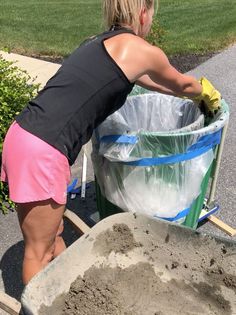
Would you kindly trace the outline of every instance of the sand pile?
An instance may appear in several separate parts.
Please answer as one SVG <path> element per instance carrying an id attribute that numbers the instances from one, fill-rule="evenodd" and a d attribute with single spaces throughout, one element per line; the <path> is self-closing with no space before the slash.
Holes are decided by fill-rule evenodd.
<path id="1" fill-rule="evenodd" d="M 124 268 L 118 267 L 111 267 L 103 265 L 90 267 L 85 273 L 83 277 L 78 277 L 73 283 L 65 299 L 62 314 L 69 315 L 171 315 L 223 315 L 236 314 L 236 275 L 227 274 L 224 268 L 224 257 L 228 255 L 227 250 L 224 246 L 220 247 L 219 251 L 210 256 L 206 251 L 203 255 L 194 250 L 194 246 L 181 254 L 177 246 L 172 246 L 170 236 L 166 236 L 164 244 L 154 243 L 150 234 L 150 243 L 148 247 L 136 241 L 131 230 L 124 224 L 116 224 L 111 228 L 99 234 L 94 243 L 95 252 L 108 257 L 113 251 L 118 255 L 128 255 L 136 250 L 142 251 L 144 259 Z M 232 301 L 234 301 L 235 308 L 232 310 Z M 146 230 L 144 234 L 148 235 L 150 231 Z"/>

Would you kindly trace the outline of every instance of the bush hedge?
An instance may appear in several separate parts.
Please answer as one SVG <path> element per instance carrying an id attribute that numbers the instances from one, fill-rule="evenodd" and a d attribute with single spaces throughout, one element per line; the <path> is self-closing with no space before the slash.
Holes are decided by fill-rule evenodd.
<path id="1" fill-rule="evenodd" d="M 29 75 L 26 71 L 20 69 L 14 65 L 14 62 L 10 62 L 6 60 L 0 55 L 0 162 L 2 165 L 2 153 L 3 141 L 6 133 L 10 125 L 16 116 L 22 109 L 27 103 L 27 102 L 37 94 L 39 87 L 39 85 L 33 83 L 33 81 Z M 3 212 L 6 213 L 9 207 L 13 209 L 14 205 L 9 199 L 8 196 L 8 192 L 7 185 L 0 181 L 0 207 Z M 31 83 L 29 83 L 31 79 Z"/>

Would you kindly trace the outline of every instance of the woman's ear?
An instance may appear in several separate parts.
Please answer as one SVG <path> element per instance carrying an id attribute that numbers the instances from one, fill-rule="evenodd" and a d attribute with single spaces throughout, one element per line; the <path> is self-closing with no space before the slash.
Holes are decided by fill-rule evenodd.
<path id="1" fill-rule="evenodd" d="M 142 8 L 140 12 L 139 18 L 140 22 L 140 25 L 143 25 L 145 22 L 147 11 L 147 9 L 146 8 Z"/>

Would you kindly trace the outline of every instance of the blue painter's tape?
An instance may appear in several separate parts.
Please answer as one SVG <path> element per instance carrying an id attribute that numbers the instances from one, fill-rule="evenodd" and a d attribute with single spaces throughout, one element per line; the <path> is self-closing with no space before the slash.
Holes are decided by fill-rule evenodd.
<path id="1" fill-rule="evenodd" d="M 187 208 L 184 210 L 180 212 L 174 217 L 173 218 L 163 217 L 155 216 L 155 217 L 166 220 L 170 222 L 173 222 L 178 220 L 187 216 L 190 211 L 191 207 Z"/>
<path id="2" fill-rule="evenodd" d="M 67 193 L 71 192 L 75 187 L 78 181 L 78 179 L 74 179 L 72 183 L 69 185 L 68 185 L 67 189 Z"/>
<path id="3" fill-rule="evenodd" d="M 127 144 L 136 144 L 138 140 L 138 137 L 136 136 L 117 135 L 116 135 L 111 135 L 107 136 L 103 136 L 100 140 L 100 142 L 106 143 L 110 143 Z"/>
<path id="4" fill-rule="evenodd" d="M 214 146 L 220 143 L 221 139 L 222 131 L 222 129 L 212 134 L 207 135 L 203 136 L 194 144 L 188 149 L 189 152 L 194 150 L 204 148 L 202 147 Z"/>
<path id="5" fill-rule="evenodd" d="M 184 153 L 173 155 L 162 157 L 149 158 L 145 158 L 133 161 L 123 161 L 119 163 L 124 163 L 125 165 L 138 166 L 154 166 L 166 164 L 173 164 L 193 159 L 207 152 L 212 149 L 217 145 L 220 144 L 222 130 L 220 130 L 215 133 L 201 137 L 198 142 L 194 144 Z"/>

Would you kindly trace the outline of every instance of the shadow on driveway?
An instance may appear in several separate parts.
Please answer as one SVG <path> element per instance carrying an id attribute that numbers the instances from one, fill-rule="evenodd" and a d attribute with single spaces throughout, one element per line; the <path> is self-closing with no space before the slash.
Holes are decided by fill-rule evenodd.
<path id="1" fill-rule="evenodd" d="M 19 301 L 23 290 L 24 286 L 22 282 L 21 275 L 23 256 L 24 245 L 23 241 L 20 241 L 9 248 L 4 254 L 0 262 L 0 268 L 2 272 L 2 278 L 4 285 L 5 289 L 5 293 L 6 293 L 12 297 L 13 297 Z"/>

